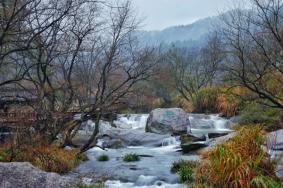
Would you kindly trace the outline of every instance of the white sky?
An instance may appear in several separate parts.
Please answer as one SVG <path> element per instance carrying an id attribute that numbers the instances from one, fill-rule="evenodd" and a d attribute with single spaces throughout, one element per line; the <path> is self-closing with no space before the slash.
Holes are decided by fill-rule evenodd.
<path id="1" fill-rule="evenodd" d="M 132 0 L 132 4 L 136 9 L 141 17 L 144 18 L 142 23 L 144 27 L 141 29 L 150 30 L 161 30 L 165 28 L 170 26 L 181 25 L 189 24 L 199 19 L 207 17 L 216 15 L 226 10 L 229 5 L 230 0 Z"/>

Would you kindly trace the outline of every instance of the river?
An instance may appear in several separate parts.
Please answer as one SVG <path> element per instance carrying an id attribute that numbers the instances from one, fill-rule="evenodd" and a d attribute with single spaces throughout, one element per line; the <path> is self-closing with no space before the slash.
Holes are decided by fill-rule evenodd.
<path id="1" fill-rule="evenodd" d="M 180 141 L 179 137 L 169 137 L 163 139 L 160 146 L 149 146 L 145 145 L 135 146 L 128 146 L 117 149 L 109 149 L 103 150 L 98 147 L 93 148 L 86 153 L 90 159 L 82 164 L 73 172 L 82 176 L 85 183 L 90 183 L 95 179 L 96 181 L 100 179 L 105 182 L 105 188 L 177 188 L 187 187 L 184 185 L 179 183 L 179 179 L 177 175 L 170 172 L 170 169 L 173 162 L 183 159 L 188 160 L 198 160 L 199 156 L 196 154 L 182 154 L 180 146 Z M 191 125 L 189 128 L 193 134 L 200 135 L 206 135 L 209 133 L 217 133 L 230 132 L 231 121 L 223 118 L 218 115 L 190 114 L 188 113 Z M 142 131 L 144 132 L 148 115 L 149 114 L 132 114 L 128 115 L 120 114 L 114 123 L 119 129 Z M 139 162 L 124 162 L 122 158 L 124 154 L 134 153 L 142 157 Z M 109 156 L 110 160 L 105 162 L 97 161 L 97 156 L 104 154 Z M 102 121 L 101 127 L 105 125 Z M 208 138 L 207 140 L 208 144 L 210 141 Z"/>

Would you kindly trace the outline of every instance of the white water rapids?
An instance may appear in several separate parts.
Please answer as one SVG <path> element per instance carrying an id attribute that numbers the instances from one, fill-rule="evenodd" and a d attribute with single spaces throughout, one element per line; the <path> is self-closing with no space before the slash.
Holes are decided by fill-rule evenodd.
<path id="1" fill-rule="evenodd" d="M 83 163 L 76 169 L 76 173 L 83 175 L 87 181 L 88 180 L 100 178 L 105 180 L 105 187 L 108 188 L 182 188 L 187 186 L 179 183 L 179 179 L 177 175 L 170 172 L 170 169 L 173 162 L 181 159 L 188 160 L 198 160 L 199 156 L 195 154 L 189 154 L 185 155 L 180 152 L 180 141 L 178 137 L 169 137 L 162 140 L 162 146 L 157 147 L 149 146 L 129 146 L 118 149 L 111 149 L 103 150 L 97 147 L 91 149 L 88 153 L 89 161 Z M 189 114 L 191 126 L 188 128 L 192 133 L 197 134 L 218 133 L 229 132 L 230 121 L 215 115 Z M 122 115 L 121 113 L 116 121 L 113 122 L 118 129 L 145 131 L 146 122 L 149 115 L 147 114 L 138 114 Z M 122 158 L 124 154 L 134 153 L 140 156 L 140 161 L 134 162 L 124 162 Z M 109 156 L 110 160 L 106 162 L 101 162 L 97 161 L 97 157 L 102 154 L 105 154 Z M 110 124 L 103 122 L 101 126 L 106 125 Z"/>

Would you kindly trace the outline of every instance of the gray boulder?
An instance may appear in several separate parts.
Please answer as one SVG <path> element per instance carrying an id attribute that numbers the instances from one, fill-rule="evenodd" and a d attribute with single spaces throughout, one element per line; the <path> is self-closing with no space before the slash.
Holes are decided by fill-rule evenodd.
<path id="1" fill-rule="evenodd" d="M 161 135 L 152 133 L 147 133 L 142 130 L 129 130 L 114 128 L 102 132 L 104 134 L 100 136 L 99 137 L 104 140 L 103 141 L 103 146 L 107 146 L 109 148 L 117 148 L 125 146 L 161 146 L 163 141 L 170 136 L 169 134 L 165 135 Z"/>
<path id="2" fill-rule="evenodd" d="M 148 132 L 160 134 L 178 134 L 187 133 L 188 128 L 190 125 L 190 121 L 187 113 L 183 110 L 179 108 L 173 108 L 163 109 L 159 108 L 152 111 L 147 121 L 146 128 L 146 132 Z"/>
<path id="3" fill-rule="evenodd" d="M 24 162 L 18 163 L 20 162 L 12 162 L 10 163 L 0 163 L 0 187 L 3 188 L 63 188 L 76 187 L 76 181 L 73 179 L 69 177 L 61 176 L 55 173 L 50 173 L 42 171 L 28 163 Z"/>

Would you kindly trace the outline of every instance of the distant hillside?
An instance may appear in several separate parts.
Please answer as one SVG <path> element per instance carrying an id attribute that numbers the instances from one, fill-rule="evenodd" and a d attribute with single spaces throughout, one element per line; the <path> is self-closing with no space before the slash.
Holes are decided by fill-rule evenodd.
<path id="1" fill-rule="evenodd" d="M 157 45 L 161 43 L 165 44 L 166 45 L 172 44 L 172 43 L 179 47 L 186 46 L 199 46 L 204 43 L 206 38 L 207 38 L 208 34 L 215 30 L 216 26 L 220 24 L 221 24 L 220 16 L 213 16 L 215 17 L 210 17 L 199 20 L 191 24 L 187 25 L 176 26 L 170 27 L 160 31 L 139 31 L 137 32 L 137 36 L 142 45 Z"/>

